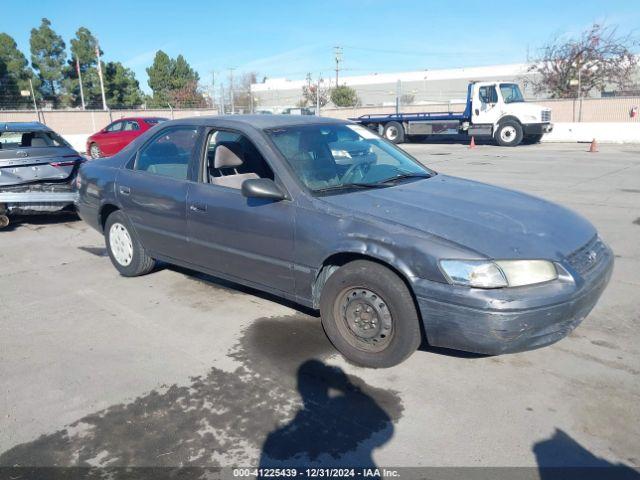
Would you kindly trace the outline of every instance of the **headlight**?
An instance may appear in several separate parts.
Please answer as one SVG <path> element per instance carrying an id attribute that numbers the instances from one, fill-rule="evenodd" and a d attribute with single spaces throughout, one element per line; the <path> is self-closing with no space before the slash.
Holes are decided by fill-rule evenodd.
<path id="1" fill-rule="evenodd" d="M 501 260 L 497 261 L 471 260 L 441 260 L 440 265 L 449 283 L 479 288 L 490 288 L 513 287 L 540 283 L 556 279 L 558 275 L 555 265 L 551 262 L 543 260 Z"/>

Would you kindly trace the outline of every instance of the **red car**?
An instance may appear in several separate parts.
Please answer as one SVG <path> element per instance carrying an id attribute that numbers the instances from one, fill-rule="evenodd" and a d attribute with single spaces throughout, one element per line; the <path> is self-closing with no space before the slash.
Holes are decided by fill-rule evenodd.
<path id="1" fill-rule="evenodd" d="M 136 138 L 157 124 L 168 119 L 159 117 L 129 117 L 116 120 L 98 132 L 90 136 L 87 140 L 87 151 L 93 159 L 105 156 L 110 156 L 118 152 Z"/>

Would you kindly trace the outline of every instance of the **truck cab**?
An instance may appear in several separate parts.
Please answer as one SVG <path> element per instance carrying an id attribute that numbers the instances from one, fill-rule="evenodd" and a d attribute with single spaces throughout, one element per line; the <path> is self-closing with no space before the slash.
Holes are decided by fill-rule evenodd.
<path id="1" fill-rule="evenodd" d="M 499 145 L 508 146 L 517 145 L 521 143 L 537 143 L 542 138 L 543 134 L 551 131 L 553 127 L 550 122 L 551 118 L 551 110 L 545 107 L 531 103 L 525 101 L 518 84 L 513 82 L 493 81 L 491 82 L 474 82 L 469 85 L 467 107 L 472 110 L 466 113 L 470 118 L 469 124 L 461 126 L 468 129 L 468 135 L 491 135 Z"/>

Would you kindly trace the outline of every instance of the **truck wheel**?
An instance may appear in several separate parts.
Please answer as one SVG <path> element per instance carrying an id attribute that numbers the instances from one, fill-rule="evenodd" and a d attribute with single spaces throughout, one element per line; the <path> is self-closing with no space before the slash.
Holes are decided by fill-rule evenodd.
<path id="1" fill-rule="evenodd" d="M 543 136 L 543 134 L 535 134 L 537 135 L 532 135 L 524 136 L 522 143 L 525 144 L 536 144 L 540 142 Z"/>
<path id="2" fill-rule="evenodd" d="M 404 129 L 401 123 L 392 121 L 387 123 L 384 128 L 383 133 L 384 138 L 396 144 L 403 143 L 405 139 Z"/>
<path id="3" fill-rule="evenodd" d="M 495 141 L 501 146 L 516 146 L 521 143 L 523 136 L 523 132 L 522 127 L 519 122 L 512 120 L 508 120 L 500 124 L 494 135 Z"/>
<path id="4" fill-rule="evenodd" d="M 421 341 L 419 319 L 411 293 L 401 278 L 387 268 L 374 262 L 363 260 L 356 260 L 341 267 L 330 276 L 322 290 L 320 301 L 320 309 L 323 327 L 332 344 L 348 359 L 363 366 L 374 368 L 385 368 L 399 364 L 411 355 L 418 347 Z"/>
<path id="5" fill-rule="evenodd" d="M 126 277 L 131 277 L 143 275 L 149 273 L 155 266 L 155 260 L 148 255 L 137 238 L 126 216 L 121 211 L 115 211 L 108 216 L 105 225 L 104 232 L 107 249 L 110 258 L 113 264 L 120 274 Z"/>

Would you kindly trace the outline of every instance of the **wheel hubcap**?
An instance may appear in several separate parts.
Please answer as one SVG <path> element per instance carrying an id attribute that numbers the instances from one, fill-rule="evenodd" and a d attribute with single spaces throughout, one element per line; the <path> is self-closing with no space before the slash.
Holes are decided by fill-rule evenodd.
<path id="1" fill-rule="evenodd" d="M 504 142 L 511 143 L 509 142 L 515 141 L 514 140 L 516 136 L 516 132 L 515 128 L 511 126 L 507 126 L 502 129 L 500 134 L 501 138 Z"/>
<path id="2" fill-rule="evenodd" d="M 111 227 L 109 233 L 109 244 L 114 257 L 119 264 L 126 267 L 131 263 L 133 254 L 133 247 L 130 235 L 125 226 L 119 223 L 114 223 Z"/>
<path id="3" fill-rule="evenodd" d="M 373 291 L 364 288 L 348 289 L 343 293 L 341 299 L 342 319 L 354 340 L 358 343 L 360 347 L 364 347 L 368 350 L 378 351 L 384 349 L 391 339 L 393 332 L 393 327 L 391 314 L 385 301 Z"/>
<path id="4" fill-rule="evenodd" d="M 94 158 L 98 158 L 99 156 L 99 150 L 97 146 L 95 144 L 91 146 L 91 156 Z"/>
<path id="5" fill-rule="evenodd" d="M 398 131 L 397 128 L 392 126 L 387 129 L 387 133 L 386 135 L 387 139 L 391 140 L 395 140 L 396 139 L 398 135 Z"/>

